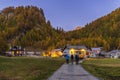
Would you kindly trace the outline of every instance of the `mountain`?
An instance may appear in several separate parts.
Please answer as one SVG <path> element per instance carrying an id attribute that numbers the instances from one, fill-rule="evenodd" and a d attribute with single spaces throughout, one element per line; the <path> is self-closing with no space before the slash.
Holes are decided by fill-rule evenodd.
<path id="1" fill-rule="evenodd" d="M 43 9 L 39 8 L 35 6 L 20 6 L 18 7 L 9 7 L 4 9 L 0 11 L 0 44 L 1 42 L 0 48 L 0 52 L 3 51 L 4 51 L 10 47 L 11 46 L 18 45 L 16 46 L 28 47 L 41 50 L 51 50 L 55 48 L 65 48 L 63 47 L 67 44 L 76 45 L 84 45 L 89 48 L 94 47 L 101 47 L 105 50 L 108 51 L 114 49 L 120 49 L 120 8 L 117 9 L 109 14 L 106 15 L 90 23 L 85 25 L 85 27 L 83 27 L 80 29 L 66 32 L 61 28 L 56 28 L 58 29 L 53 28 L 50 21 L 46 21 L 45 15 L 44 14 Z"/>
<path id="2" fill-rule="evenodd" d="M 111 12 L 111 13 L 104 16 L 88 24 L 86 24 L 86 26 L 78 31 L 67 32 L 69 33 L 67 34 L 71 34 L 67 37 L 70 37 L 72 42 L 73 39 L 75 43 L 76 41 L 76 44 L 84 44 L 88 47 L 90 48 L 91 47 L 103 47 L 103 49 L 107 51 L 113 49 L 120 49 L 120 8 L 116 9 L 116 10 Z"/>
<path id="3" fill-rule="evenodd" d="M 43 9 L 39 8 L 38 8 L 35 6 L 28 6 L 22 7 L 24 6 L 21 6 L 17 7 L 10 7 L 3 9 L 0 13 L 0 36 L 5 43 L 9 45 L 7 46 L 13 46 L 15 45 L 25 47 L 40 48 L 38 49 L 44 50 L 51 49 L 55 47 L 60 46 L 59 43 L 57 46 L 55 43 L 60 40 L 59 39 L 60 36 L 59 35 L 63 32 L 62 29 L 54 29 L 51 25 L 50 20 L 46 21 L 46 19 L 44 15 Z"/>
<path id="4" fill-rule="evenodd" d="M 83 27 L 79 26 L 78 26 L 74 29 L 77 30 L 79 30 Z"/>

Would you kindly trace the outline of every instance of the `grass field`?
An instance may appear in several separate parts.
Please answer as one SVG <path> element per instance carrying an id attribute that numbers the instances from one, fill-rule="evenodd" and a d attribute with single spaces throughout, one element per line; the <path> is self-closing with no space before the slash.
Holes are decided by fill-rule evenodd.
<path id="1" fill-rule="evenodd" d="M 35 58 L 19 57 L 0 57 L 0 80 L 45 80 L 57 69 L 64 63 L 64 59 L 60 58 L 53 58 L 55 59 L 49 58 Z"/>
<path id="2" fill-rule="evenodd" d="M 120 80 L 120 59 L 111 59 L 105 58 L 107 59 L 104 58 L 100 59 L 102 58 L 96 59 L 98 58 L 91 58 L 88 60 L 84 60 L 82 64 L 81 65 L 88 71 L 94 75 L 104 80 Z"/>

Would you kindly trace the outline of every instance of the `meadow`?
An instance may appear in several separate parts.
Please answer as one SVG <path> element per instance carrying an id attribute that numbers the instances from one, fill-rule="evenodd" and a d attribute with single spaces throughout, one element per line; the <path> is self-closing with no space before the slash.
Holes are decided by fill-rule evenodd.
<path id="1" fill-rule="evenodd" d="M 45 80 L 56 70 L 65 62 L 63 58 L 36 58 L 20 57 L 0 57 L 0 80 Z"/>
<path id="2" fill-rule="evenodd" d="M 83 63 L 80 64 L 89 72 L 99 78 L 103 80 L 120 80 L 120 59 L 116 59 L 104 58 L 89 58 L 91 59 L 84 60 Z"/>

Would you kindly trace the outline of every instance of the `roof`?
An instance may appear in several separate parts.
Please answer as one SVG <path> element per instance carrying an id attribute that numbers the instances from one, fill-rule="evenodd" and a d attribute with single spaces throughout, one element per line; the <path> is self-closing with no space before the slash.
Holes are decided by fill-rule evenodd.
<path id="1" fill-rule="evenodd" d="M 101 50 L 101 48 L 91 48 L 92 52 L 93 51 Z"/>
<path id="2" fill-rule="evenodd" d="M 107 53 L 113 53 L 120 52 L 120 50 L 116 49 L 117 50 L 112 50 Z"/>
<path id="3" fill-rule="evenodd" d="M 67 49 L 72 49 L 70 48 L 77 49 L 87 49 L 86 46 L 67 46 Z"/>
<path id="4" fill-rule="evenodd" d="M 19 50 L 20 51 L 24 51 L 24 49 L 20 47 L 16 46 L 13 46 L 10 50 L 10 51 L 14 51 Z"/>
<path id="5" fill-rule="evenodd" d="M 114 55 L 119 54 L 120 51 L 118 50 L 113 50 L 109 52 L 106 54 L 111 54 L 113 55 L 116 54 Z"/>

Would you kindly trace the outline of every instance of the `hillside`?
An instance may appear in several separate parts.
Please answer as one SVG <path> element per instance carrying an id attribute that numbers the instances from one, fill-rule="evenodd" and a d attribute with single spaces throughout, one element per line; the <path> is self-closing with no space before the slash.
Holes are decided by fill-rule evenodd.
<path id="1" fill-rule="evenodd" d="M 120 8 L 117 9 L 109 14 L 106 15 L 86 25 L 85 27 L 78 31 L 79 30 L 70 32 L 67 33 L 72 35 L 69 35 L 69 39 L 70 37 L 73 41 L 74 39 L 74 42 L 78 42 L 78 44 L 84 44 L 88 46 L 86 47 L 103 47 L 103 49 L 108 50 L 106 51 L 113 49 L 120 49 Z"/>
<path id="2" fill-rule="evenodd" d="M 47 21 L 44 14 L 43 9 L 35 7 L 36 6 L 28 6 L 22 7 L 24 6 L 20 6 L 18 7 L 9 7 L 4 9 L 0 11 L 0 41 L 1 45 L 0 48 L 0 52 L 5 50 L 9 48 L 8 47 L 16 45 L 19 46 L 25 47 L 30 47 L 35 49 L 44 50 L 51 50 L 55 48 L 63 48 L 66 44 L 77 45 L 84 45 L 88 47 L 88 48 L 95 47 L 103 47 L 104 50 L 108 51 L 114 49 L 120 49 L 120 8 L 117 9 L 109 14 L 106 15 L 88 24 L 86 24 L 86 26 L 78 30 L 76 30 L 65 32 L 64 31 L 62 28 L 56 28 L 58 29 L 53 28 L 49 20 Z"/>
<path id="3" fill-rule="evenodd" d="M 34 6 L 30 6 L 22 7 L 24 6 L 20 6 L 18 7 L 9 7 L 2 10 L 0 14 L 0 37 L 3 38 L 4 43 L 8 44 L 8 46 L 12 46 L 16 45 L 24 47 L 27 47 L 38 48 L 42 50 L 46 50 L 49 49 L 54 48 L 55 45 L 57 46 L 61 46 L 60 45 L 56 45 L 55 43 L 57 42 L 59 38 L 59 34 L 61 34 L 63 32 L 62 29 L 54 29 L 51 25 L 50 21 L 46 21 L 46 18 L 45 18 L 43 10 L 40 7 L 40 9 Z M 3 46 L 3 50 L 4 48 L 6 46 Z"/>

